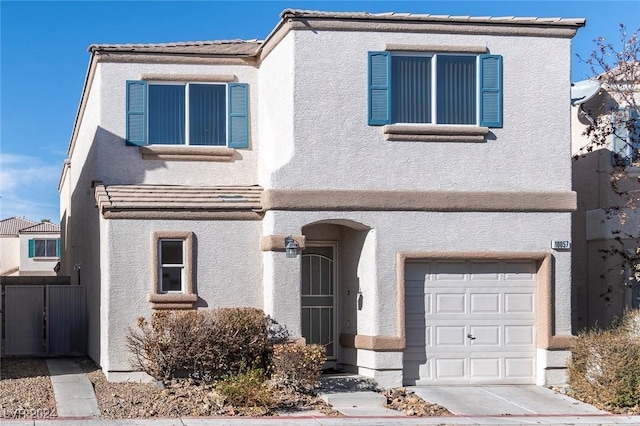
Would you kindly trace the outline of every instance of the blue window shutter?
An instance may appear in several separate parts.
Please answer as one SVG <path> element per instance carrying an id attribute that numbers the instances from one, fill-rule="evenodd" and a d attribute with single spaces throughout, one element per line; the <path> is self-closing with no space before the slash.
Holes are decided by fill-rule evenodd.
<path id="1" fill-rule="evenodd" d="M 629 165 L 632 158 L 632 147 L 629 141 L 629 134 L 627 126 L 627 122 L 629 118 L 628 112 L 630 111 L 623 109 L 612 112 L 611 118 L 612 128 L 612 146 L 611 150 L 612 156 L 612 165 Z"/>
<path id="2" fill-rule="evenodd" d="M 502 62 L 502 56 L 484 54 L 479 56 L 480 64 L 480 125 L 486 127 L 501 128 L 503 125 L 503 102 L 502 85 L 503 81 Z"/>
<path id="3" fill-rule="evenodd" d="M 57 251 L 56 255 L 59 259 L 61 256 L 61 240 L 59 237 L 57 240 L 57 245 L 56 249 Z"/>
<path id="4" fill-rule="evenodd" d="M 146 145 L 146 98 L 147 86 L 146 81 L 140 81 L 128 80 L 126 83 L 126 145 L 141 146 Z"/>
<path id="5" fill-rule="evenodd" d="M 369 125 L 384 125 L 390 123 L 390 84 L 391 74 L 390 69 L 391 57 L 390 52 L 368 52 L 368 121 Z"/>
<path id="6" fill-rule="evenodd" d="M 34 239 L 30 239 L 29 241 L 28 239 L 28 257 L 31 258 L 35 257 L 35 241 Z"/>
<path id="7" fill-rule="evenodd" d="M 248 84 L 242 83 L 230 83 L 228 86 L 229 93 L 228 104 L 228 146 L 231 148 L 249 148 L 249 117 L 248 113 L 249 109 L 249 88 Z"/>

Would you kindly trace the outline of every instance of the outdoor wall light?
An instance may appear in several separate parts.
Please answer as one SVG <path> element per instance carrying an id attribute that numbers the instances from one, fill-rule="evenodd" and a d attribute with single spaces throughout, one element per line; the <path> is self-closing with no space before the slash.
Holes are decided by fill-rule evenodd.
<path id="1" fill-rule="evenodd" d="M 293 258 L 297 257 L 299 245 L 298 244 L 292 237 L 293 236 L 287 236 L 284 241 L 285 243 L 285 247 L 286 257 L 289 258 Z"/>

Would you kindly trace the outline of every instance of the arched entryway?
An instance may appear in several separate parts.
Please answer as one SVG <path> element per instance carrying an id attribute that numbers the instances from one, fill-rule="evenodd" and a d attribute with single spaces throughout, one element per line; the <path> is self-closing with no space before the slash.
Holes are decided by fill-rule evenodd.
<path id="1" fill-rule="evenodd" d="M 358 299 L 360 292 L 361 269 L 371 260 L 363 258 L 363 249 L 366 244 L 370 228 L 357 222 L 337 219 L 317 222 L 304 226 L 302 231 L 306 238 L 306 246 L 301 255 L 301 331 L 307 342 L 325 346 L 327 357 L 326 368 L 342 368 L 344 363 L 339 342 L 341 333 L 357 334 L 358 318 Z"/>

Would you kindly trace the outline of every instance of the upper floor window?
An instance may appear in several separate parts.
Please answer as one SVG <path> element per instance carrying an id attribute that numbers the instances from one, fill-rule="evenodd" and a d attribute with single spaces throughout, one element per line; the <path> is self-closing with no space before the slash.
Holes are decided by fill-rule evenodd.
<path id="1" fill-rule="evenodd" d="M 127 81 L 126 120 L 126 132 L 127 144 L 140 146 L 153 145 L 227 146 L 231 148 L 247 148 L 249 141 L 248 104 L 248 85 L 240 83 L 219 84 L 207 83 L 154 83 L 143 81 Z"/>
<path id="2" fill-rule="evenodd" d="M 612 112 L 612 135 L 612 165 L 626 166 L 640 161 L 640 114 L 637 109 L 623 108 L 616 111 Z"/>
<path id="3" fill-rule="evenodd" d="M 28 252 L 29 258 L 36 258 L 45 257 L 58 258 L 60 250 L 60 239 L 30 239 L 28 242 Z"/>
<path id="4" fill-rule="evenodd" d="M 374 125 L 405 123 L 416 124 L 421 123 L 459 125 L 477 125 L 489 127 L 502 127 L 502 57 L 497 55 L 441 54 L 422 55 L 406 53 L 396 54 L 389 52 L 369 52 L 369 124 Z"/>

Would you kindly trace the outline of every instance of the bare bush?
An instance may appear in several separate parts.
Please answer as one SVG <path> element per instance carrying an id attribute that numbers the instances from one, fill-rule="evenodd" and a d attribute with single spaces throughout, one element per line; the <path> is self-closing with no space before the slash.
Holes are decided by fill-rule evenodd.
<path id="1" fill-rule="evenodd" d="M 568 377 L 570 386 L 575 395 L 584 401 L 608 410 L 634 407 L 640 404 L 640 341 L 638 331 L 640 316 L 636 310 L 626 313 L 620 324 L 615 328 L 609 330 L 595 329 L 579 334 L 572 349 L 572 358 L 568 367 Z"/>
<path id="2" fill-rule="evenodd" d="M 270 355 L 271 347 L 266 318 L 261 310 L 253 308 L 221 308 L 213 310 L 187 311 L 158 311 L 153 313 L 150 322 L 143 317 L 139 318 L 136 330 L 129 329 L 127 333 L 127 344 L 134 356 L 134 365 L 158 380 L 163 380 L 184 375 L 207 381 L 236 373 L 246 367 L 266 367 Z"/>
<path id="3" fill-rule="evenodd" d="M 310 392 L 318 386 L 319 378 L 324 364 L 326 360 L 325 350 L 323 346 L 315 344 L 309 345 L 302 345 L 290 343 L 286 344 L 275 345 L 273 350 L 272 365 L 272 382 L 277 386 L 288 388 L 301 392 Z"/>

